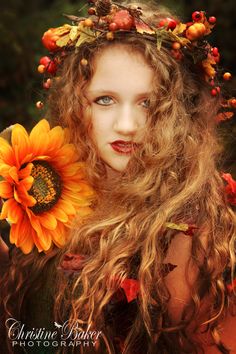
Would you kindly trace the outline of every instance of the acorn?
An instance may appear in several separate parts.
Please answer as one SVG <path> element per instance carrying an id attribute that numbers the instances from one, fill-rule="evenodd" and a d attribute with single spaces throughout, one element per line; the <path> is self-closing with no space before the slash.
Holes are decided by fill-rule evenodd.
<path id="1" fill-rule="evenodd" d="M 105 16 L 109 14 L 111 10 L 112 4 L 110 0 L 97 0 L 95 3 L 96 8 L 96 12 L 99 17 L 101 17 Z"/>

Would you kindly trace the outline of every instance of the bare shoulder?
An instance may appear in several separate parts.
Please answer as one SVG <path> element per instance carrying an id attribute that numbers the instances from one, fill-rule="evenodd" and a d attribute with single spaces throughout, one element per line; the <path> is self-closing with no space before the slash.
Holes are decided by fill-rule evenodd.
<path id="1" fill-rule="evenodd" d="M 171 263 L 177 267 L 165 277 L 165 282 L 171 296 L 168 307 L 169 311 L 169 315 L 174 323 L 179 321 L 184 308 L 191 300 L 191 289 L 193 285 L 197 279 L 199 275 L 199 271 L 196 265 L 193 261 L 191 256 L 192 244 L 192 237 L 183 233 L 177 233 L 173 239 L 170 245 L 164 263 Z M 201 242 L 204 248 L 206 247 L 207 239 L 206 235 L 201 235 Z"/>
<path id="2" fill-rule="evenodd" d="M 219 325 L 218 329 L 221 341 L 224 345 L 229 351 L 230 354 L 236 354 L 236 316 L 234 316 L 230 314 L 228 314 L 222 321 Z M 197 339 L 201 344 L 204 350 L 204 354 L 221 354 L 222 352 L 218 350 L 218 348 L 214 345 L 210 344 L 212 341 L 211 335 L 208 333 L 203 331 L 201 334 L 198 334 Z"/>

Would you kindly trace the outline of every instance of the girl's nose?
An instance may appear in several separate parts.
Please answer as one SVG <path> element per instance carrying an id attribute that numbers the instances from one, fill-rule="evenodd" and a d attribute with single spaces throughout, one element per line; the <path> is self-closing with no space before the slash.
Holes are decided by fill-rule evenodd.
<path id="1" fill-rule="evenodd" d="M 133 108 L 127 105 L 124 105 L 117 113 L 117 114 L 116 118 L 114 122 L 114 127 L 113 127 L 116 132 L 123 135 L 132 135 L 136 134 L 138 127 L 138 122 L 137 111 Z"/>

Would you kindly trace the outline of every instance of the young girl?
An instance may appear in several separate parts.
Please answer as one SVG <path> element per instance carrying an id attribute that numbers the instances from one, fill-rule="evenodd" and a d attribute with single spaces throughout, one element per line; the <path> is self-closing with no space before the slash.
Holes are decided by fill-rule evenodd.
<path id="1" fill-rule="evenodd" d="M 73 226 L 68 241 L 60 253 L 56 247 L 41 255 L 34 251 L 26 255 L 14 248 L 11 254 L 11 267 L 3 279 L 4 286 L 1 290 L 3 302 L 3 324 L 10 316 L 27 324 L 28 328 L 52 328 L 53 322 L 63 331 L 66 320 L 73 336 L 56 348 L 47 349 L 40 347 L 24 348 L 28 353 L 42 352 L 128 353 L 234 353 L 236 349 L 233 330 L 236 320 L 231 314 L 234 304 L 234 294 L 227 285 L 226 276 L 232 277 L 234 265 L 235 216 L 224 195 L 224 184 L 217 166 L 220 150 L 216 137 L 216 116 L 220 108 L 219 89 L 208 84 L 216 75 L 212 49 L 203 36 L 208 34 L 213 25 L 203 12 L 194 13 L 192 23 L 185 25 L 176 20 L 166 11 L 141 4 L 129 6 L 119 5 L 104 0 L 89 9 L 90 19 L 72 18 L 76 26 L 66 25 L 53 33 L 53 28 L 43 36 L 43 42 L 56 56 L 48 65 L 58 65 L 58 78 L 53 80 L 49 100 L 49 116 L 53 124 L 68 128 L 71 141 L 75 144 L 79 160 L 86 163 L 86 178 L 95 191 L 91 214 Z M 76 346 L 76 334 L 89 329 L 97 334 L 97 341 L 87 346 L 83 340 Z M 3 341 L 8 342 L 8 352 L 14 352 L 13 342 L 6 335 Z"/>

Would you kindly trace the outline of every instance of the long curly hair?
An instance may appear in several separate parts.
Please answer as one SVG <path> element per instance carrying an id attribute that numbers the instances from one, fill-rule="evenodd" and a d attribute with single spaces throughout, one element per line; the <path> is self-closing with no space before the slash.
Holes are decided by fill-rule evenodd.
<path id="1" fill-rule="evenodd" d="M 70 241 L 63 250 L 60 259 L 66 253 L 76 253 L 84 255 L 86 260 L 82 270 L 69 277 L 59 273 L 55 308 L 56 318 L 62 320 L 69 319 L 73 321 L 78 319 L 104 331 L 103 342 L 95 351 L 115 353 L 117 338 L 122 338 L 122 353 L 171 353 L 198 352 L 198 343 L 188 337 L 189 324 L 195 319 L 196 325 L 193 331 L 202 324 L 196 320 L 201 311 L 203 297 L 207 294 L 211 300 L 208 310 L 209 317 L 207 322 L 212 334 L 214 342 L 223 353 L 228 353 L 218 336 L 217 326 L 229 302 L 222 274 L 228 265 L 234 268 L 235 215 L 228 205 L 223 192 L 224 186 L 219 172 L 221 148 L 218 143 L 215 117 L 220 105 L 216 98 L 212 98 L 199 68 L 186 56 L 183 61 L 178 61 L 171 56 L 164 42 L 161 49 L 157 51 L 156 44 L 140 35 L 122 34 L 111 42 L 101 39 L 81 46 L 77 52 L 68 53 L 64 59 L 59 75 L 50 92 L 48 115 L 53 123 L 68 127 L 81 159 L 87 163 L 87 173 L 90 183 L 96 188 L 98 196 L 93 214 L 79 227 L 72 230 Z M 94 73 L 96 59 L 103 51 L 117 45 L 133 54 L 141 54 L 154 73 L 154 88 L 151 97 L 143 144 L 132 156 L 125 171 L 107 185 L 105 164 L 98 156 L 96 147 L 90 136 L 92 127 L 89 114 L 83 115 L 84 107 L 87 103 L 84 92 Z M 167 311 L 170 294 L 165 282 L 163 268 L 168 248 L 176 232 L 166 230 L 166 222 L 188 222 L 198 225 L 193 237 L 189 261 L 199 269 L 199 275 L 191 290 L 191 302 L 177 325 L 173 325 Z M 35 278 L 52 257 L 48 255 L 40 256 L 15 257 L 7 277 L 4 298 L 5 311 L 8 315 L 14 313 L 13 297 L 30 287 L 30 280 L 25 281 L 28 269 L 33 262 L 35 266 Z M 139 280 L 140 286 L 138 298 L 125 333 L 119 334 L 119 317 L 113 321 L 109 317 L 109 306 L 124 279 L 133 277 Z M 166 10 L 139 4 L 143 10 L 145 22 L 155 26 L 159 19 L 167 16 Z M 207 238 L 207 246 L 203 247 L 201 240 L 202 232 Z M 84 57 L 90 63 L 86 67 L 79 64 Z M 18 280 L 16 292 L 12 293 L 13 285 Z"/>

